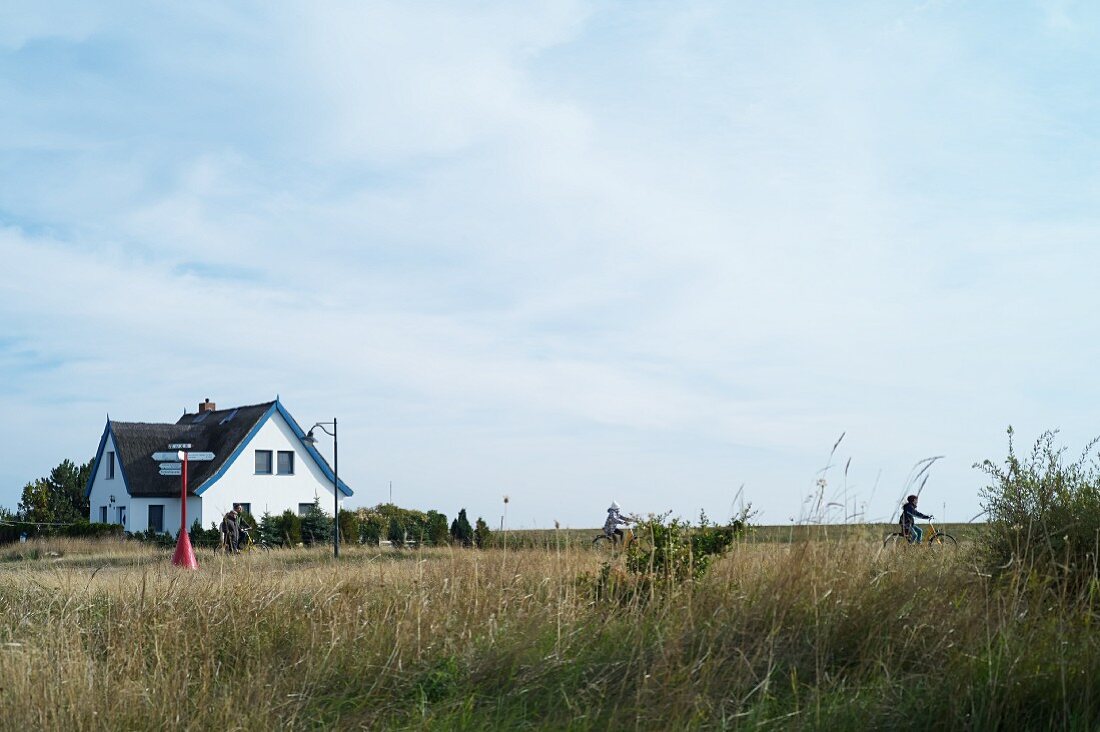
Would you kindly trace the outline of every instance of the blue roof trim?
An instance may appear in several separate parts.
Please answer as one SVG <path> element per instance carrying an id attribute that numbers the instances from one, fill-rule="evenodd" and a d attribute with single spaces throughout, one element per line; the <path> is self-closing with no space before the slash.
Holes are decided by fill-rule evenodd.
<path id="1" fill-rule="evenodd" d="M 101 437 L 93 463 L 92 469 L 84 493 L 85 498 L 90 497 L 91 491 L 96 478 L 107 438 L 111 431 L 109 417 Z"/>
<path id="2" fill-rule="evenodd" d="M 275 413 L 279 413 L 295 433 L 302 445 L 329 481 L 335 482 L 335 477 L 332 471 L 313 446 L 303 441 L 305 434 L 295 420 L 277 399 L 272 405 L 256 423 L 227 459 L 223 462 L 219 470 L 212 475 L 200 486 L 194 490 L 195 495 L 200 495 L 217 482 L 245 449 L 262 427 Z M 341 479 L 338 484 L 341 492 L 346 496 L 350 496 L 354 493 Z"/>
<path id="3" fill-rule="evenodd" d="M 110 436 L 115 446 L 116 464 L 119 473 L 122 477 L 123 485 L 128 496 L 132 495 L 130 489 L 123 462 L 118 454 L 117 440 L 115 437 L 111 428 L 111 423 L 109 417 L 101 438 L 93 464 L 88 483 L 85 489 L 85 498 L 90 497 L 91 490 L 96 478 L 108 436 Z"/>
<path id="4" fill-rule="evenodd" d="M 243 451 L 274 412 L 274 405 L 271 406 L 255 424 L 241 441 L 230 455 L 222 464 L 220 468 L 198 487 L 194 491 L 195 495 L 201 495 L 222 477 Z"/>
<path id="5" fill-rule="evenodd" d="M 294 432 L 303 446 L 312 457 L 329 481 L 335 482 L 336 478 L 332 470 L 314 446 L 304 441 L 305 433 L 277 398 L 274 406 Z M 353 496 L 353 491 L 340 479 L 338 488 L 346 496 Z"/>

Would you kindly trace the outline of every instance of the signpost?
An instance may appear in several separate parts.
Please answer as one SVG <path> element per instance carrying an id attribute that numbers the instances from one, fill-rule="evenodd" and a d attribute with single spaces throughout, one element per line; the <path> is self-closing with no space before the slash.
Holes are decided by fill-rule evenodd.
<path id="1" fill-rule="evenodd" d="M 172 443 L 167 446 L 176 452 L 154 452 L 150 457 L 160 463 L 158 467 L 160 476 L 181 476 L 181 525 L 176 547 L 172 560 L 173 565 L 189 569 L 198 569 L 198 564 L 189 537 L 187 523 L 187 467 L 189 461 L 213 461 L 215 453 L 202 451 L 189 452 L 192 443 Z"/>

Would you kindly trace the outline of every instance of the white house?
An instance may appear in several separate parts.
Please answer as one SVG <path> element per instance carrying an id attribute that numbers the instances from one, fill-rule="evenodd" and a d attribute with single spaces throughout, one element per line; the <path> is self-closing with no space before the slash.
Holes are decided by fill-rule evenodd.
<path id="1" fill-rule="evenodd" d="M 301 514 L 319 498 L 322 509 L 332 511 L 336 478 L 329 464 L 305 438 L 305 433 L 279 400 L 260 404 L 219 410 L 208 398 L 195 413 L 185 413 L 176 423 L 107 422 L 101 438 L 86 491 L 90 501 L 90 522 L 120 523 L 130 532 L 152 529 L 175 533 L 180 526 L 181 476 L 161 474 L 160 461 L 151 457 L 158 452 L 175 452 L 171 445 L 190 444 L 193 452 L 213 452 L 214 460 L 202 462 L 188 461 L 187 524 L 198 519 L 205 528 L 216 522 L 237 502 L 256 518 L 267 512 L 278 515 L 288 509 Z M 342 479 L 338 487 L 343 496 L 353 495 Z"/>

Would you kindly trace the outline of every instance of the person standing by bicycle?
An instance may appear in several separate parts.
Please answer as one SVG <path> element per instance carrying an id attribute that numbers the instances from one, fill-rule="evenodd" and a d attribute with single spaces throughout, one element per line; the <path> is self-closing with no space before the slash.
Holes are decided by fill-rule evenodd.
<path id="1" fill-rule="evenodd" d="M 225 514 L 221 523 L 221 529 L 223 537 L 223 543 L 227 545 L 230 552 L 234 553 L 239 553 L 239 522 L 242 508 L 240 504 L 234 504 L 233 508 Z"/>
<path id="2" fill-rule="evenodd" d="M 622 517 L 620 506 L 616 501 L 613 501 L 608 509 L 608 515 L 603 528 L 604 534 L 614 541 L 621 541 L 624 537 L 624 532 L 618 527 L 621 525 L 628 525 L 629 523 L 626 519 Z"/>
<path id="3" fill-rule="evenodd" d="M 920 544 L 923 537 L 923 530 L 917 525 L 915 520 L 918 518 L 926 520 L 931 520 L 934 516 L 921 513 L 917 509 L 918 496 L 914 495 L 909 495 L 906 501 L 902 506 L 902 513 L 900 519 L 903 534 L 907 537 L 909 542 Z"/>

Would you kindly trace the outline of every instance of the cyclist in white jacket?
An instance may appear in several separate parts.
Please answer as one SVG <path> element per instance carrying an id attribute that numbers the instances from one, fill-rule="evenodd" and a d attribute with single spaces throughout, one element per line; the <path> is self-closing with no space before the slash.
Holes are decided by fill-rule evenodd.
<path id="1" fill-rule="evenodd" d="M 622 517 L 620 507 L 617 502 L 613 501 L 608 509 L 608 515 L 603 528 L 604 533 L 614 541 L 621 540 L 624 538 L 624 532 L 618 527 L 622 525 L 628 525 L 629 523 L 626 519 Z"/>

